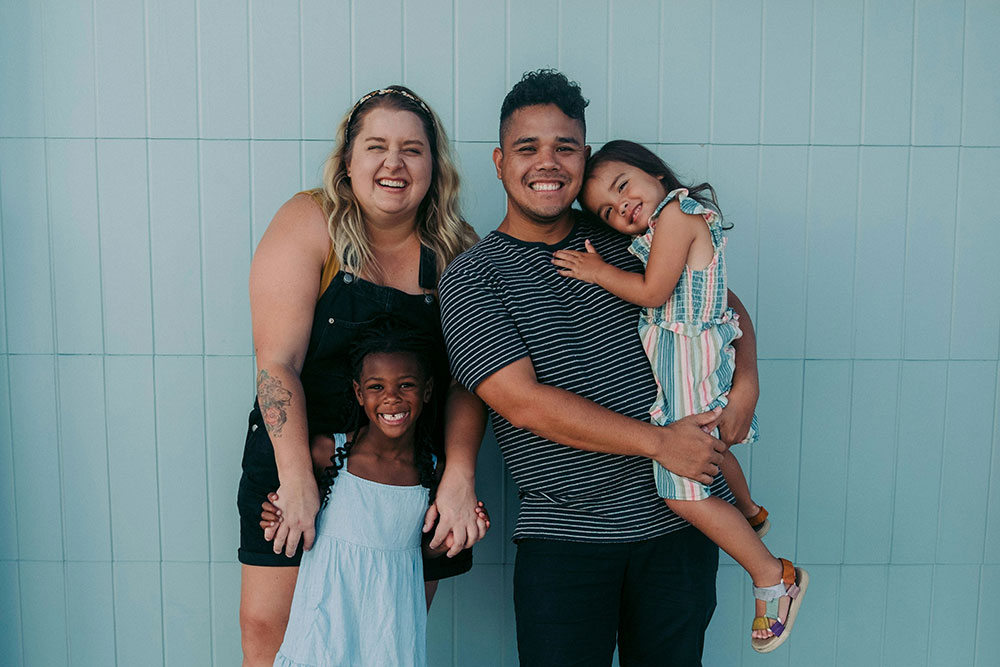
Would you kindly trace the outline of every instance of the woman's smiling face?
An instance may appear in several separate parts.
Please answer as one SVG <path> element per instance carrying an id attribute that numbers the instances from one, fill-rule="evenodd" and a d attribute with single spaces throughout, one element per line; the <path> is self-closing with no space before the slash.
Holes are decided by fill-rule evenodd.
<path id="1" fill-rule="evenodd" d="M 431 185 L 433 170 L 431 146 L 420 119 L 412 112 L 384 107 L 377 107 L 364 114 L 360 121 L 361 125 L 347 161 L 347 174 L 350 179 L 352 190 L 367 222 L 412 221 Z"/>

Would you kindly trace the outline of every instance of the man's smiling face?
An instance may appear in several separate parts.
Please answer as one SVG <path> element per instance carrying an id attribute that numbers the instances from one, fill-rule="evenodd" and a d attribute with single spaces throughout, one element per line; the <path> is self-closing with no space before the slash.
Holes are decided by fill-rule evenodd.
<path id="1" fill-rule="evenodd" d="M 566 216 L 581 187 L 586 159 L 589 154 L 589 147 L 585 146 L 583 128 L 580 122 L 569 117 L 553 104 L 544 104 L 524 107 L 516 111 L 507 119 L 501 147 L 494 150 L 493 156 L 498 176 L 502 181 L 508 197 L 507 222 L 512 224 L 525 223 L 549 225 L 566 220 Z"/>

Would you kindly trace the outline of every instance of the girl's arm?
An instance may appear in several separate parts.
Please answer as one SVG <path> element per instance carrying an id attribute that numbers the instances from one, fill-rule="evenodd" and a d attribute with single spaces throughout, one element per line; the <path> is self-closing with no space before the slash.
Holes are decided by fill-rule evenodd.
<path id="1" fill-rule="evenodd" d="M 311 548 L 315 534 L 314 521 L 319 508 L 319 498 L 309 447 L 305 403 L 300 375 L 308 343 L 323 264 L 330 246 L 325 217 L 317 205 L 307 195 L 297 195 L 281 207 L 270 224 L 255 252 L 250 271 L 250 301 L 257 370 L 257 391 L 260 408 L 273 446 L 279 477 L 278 499 L 274 503 L 282 512 L 282 520 L 274 535 L 274 550 L 293 556 L 302 537 L 306 551 Z"/>
<path id="2" fill-rule="evenodd" d="M 649 258 L 644 273 L 634 273 L 619 269 L 606 263 L 587 241 L 587 252 L 560 250 L 555 252 L 552 260 L 560 274 L 597 284 L 622 299 L 643 307 L 658 307 L 666 303 L 673 291 L 686 263 L 691 246 L 700 230 L 706 230 L 705 222 L 701 216 L 685 214 L 675 200 L 668 204 L 660 213 L 651 245 Z"/>
<path id="3" fill-rule="evenodd" d="M 452 534 L 446 549 L 448 557 L 453 557 L 465 548 L 470 547 L 485 536 L 486 526 L 474 509 L 477 505 L 475 490 L 475 470 L 478 453 L 485 429 L 486 412 L 482 401 L 453 380 L 449 388 L 446 406 L 445 445 L 445 467 L 437 492 L 435 501 L 428 510 L 425 520 L 424 533 L 430 531 L 437 520 L 437 527 L 429 544 L 434 550 L 445 544 L 445 539 Z"/>

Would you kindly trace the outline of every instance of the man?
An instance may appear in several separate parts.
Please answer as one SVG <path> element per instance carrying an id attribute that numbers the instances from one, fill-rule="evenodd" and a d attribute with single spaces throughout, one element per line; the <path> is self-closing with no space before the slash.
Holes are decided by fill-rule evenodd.
<path id="1" fill-rule="evenodd" d="M 718 467 L 726 445 L 703 431 L 718 425 L 730 443 L 742 439 L 756 403 L 756 369 L 752 333 L 740 342 L 733 399 L 724 415 L 709 412 L 657 428 L 648 423 L 648 410 L 656 395 L 656 385 L 636 331 L 639 309 L 592 284 L 559 276 L 550 258 L 558 248 L 583 249 L 588 238 L 606 261 L 633 272 L 642 267 L 627 251 L 629 240 L 570 207 L 581 188 L 589 148 L 585 143 L 584 100 L 577 85 L 551 69 L 526 74 L 506 97 L 501 111 L 500 144 L 493 159 L 507 194 L 507 213 L 498 229 L 453 262 L 441 281 L 442 318 L 455 377 L 487 403 L 505 461 L 520 490 L 521 506 L 514 538 L 518 545 L 513 583 L 519 654 L 524 665 L 610 664 L 617 639 L 621 665 L 699 665 L 705 630 L 714 609 L 718 550 L 709 540 L 671 513 L 656 493 L 649 458 L 675 472 L 713 486 L 713 494 L 729 496 Z M 733 300 L 742 322 L 750 322 L 742 306 Z"/>

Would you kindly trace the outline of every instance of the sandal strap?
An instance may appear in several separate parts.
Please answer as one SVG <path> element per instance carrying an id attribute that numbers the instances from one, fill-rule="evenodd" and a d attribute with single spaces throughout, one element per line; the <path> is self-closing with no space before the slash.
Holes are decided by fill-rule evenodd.
<path id="1" fill-rule="evenodd" d="M 799 593 L 799 588 L 796 582 L 796 577 L 794 565 L 788 559 L 780 558 L 783 570 L 782 579 L 778 584 L 766 587 L 761 587 L 753 586 L 753 590 L 754 598 L 762 601 L 769 602 L 777 599 L 783 596 L 787 596 L 794 599 Z"/>
<path id="2" fill-rule="evenodd" d="M 783 558 L 779 558 L 779 560 L 782 565 L 782 582 L 788 585 L 794 585 L 796 581 L 796 577 L 795 568 L 792 562 Z"/>
<path id="3" fill-rule="evenodd" d="M 747 518 L 748 523 L 755 528 L 763 523 L 768 517 L 768 511 L 763 506 L 759 506 L 759 510 L 757 514 L 752 517 Z"/>
<path id="4" fill-rule="evenodd" d="M 784 583 L 780 582 L 777 584 L 766 587 L 761 587 L 753 586 L 753 594 L 755 599 L 767 602 L 779 599 L 779 598 L 788 594 L 787 589 Z"/>

